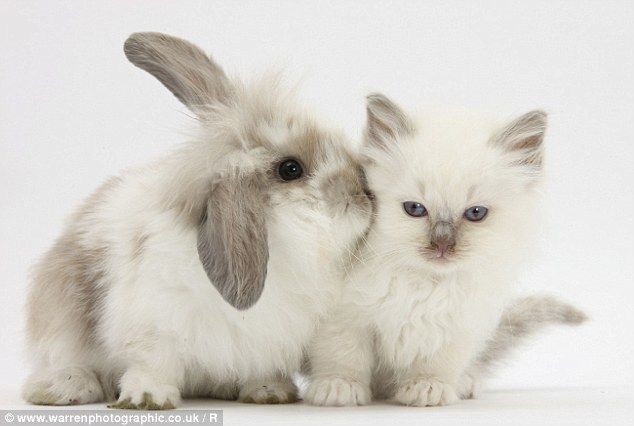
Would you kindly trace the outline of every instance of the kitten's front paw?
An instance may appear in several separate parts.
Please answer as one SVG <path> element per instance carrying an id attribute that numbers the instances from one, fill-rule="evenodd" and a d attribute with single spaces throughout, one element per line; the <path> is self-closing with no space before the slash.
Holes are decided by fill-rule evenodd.
<path id="1" fill-rule="evenodd" d="M 174 409 L 180 402 L 180 393 L 177 387 L 163 383 L 159 383 L 153 379 L 147 376 L 130 375 L 125 373 L 121 381 L 121 392 L 117 402 L 108 406 L 109 408 L 122 409 L 157 410 L 161 410 Z"/>
<path id="2" fill-rule="evenodd" d="M 238 400 L 245 403 L 266 404 L 274 404 L 293 403 L 297 401 L 297 389 L 291 381 L 273 381 L 265 384 L 259 383 L 248 384 L 241 389 L 239 395 Z"/>
<path id="3" fill-rule="evenodd" d="M 431 406 L 448 405 L 457 401 L 458 397 L 454 386 L 434 379 L 414 379 L 406 382 L 400 385 L 395 395 L 395 400 L 403 405 L 414 406 Z"/>
<path id="4" fill-rule="evenodd" d="M 371 398 L 371 392 L 369 387 L 358 382 L 336 377 L 331 378 L 323 378 L 312 381 L 304 397 L 305 401 L 313 405 L 324 406 L 350 406 L 365 405 L 369 403 Z"/>
<path id="5" fill-rule="evenodd" d="M 459 381 L 457 385 L 457 393 L 461 399 L 475 399 L 479 395 L 481 388 L 481 381 L 476 377 L 470 374 L 463 374 Z"/>

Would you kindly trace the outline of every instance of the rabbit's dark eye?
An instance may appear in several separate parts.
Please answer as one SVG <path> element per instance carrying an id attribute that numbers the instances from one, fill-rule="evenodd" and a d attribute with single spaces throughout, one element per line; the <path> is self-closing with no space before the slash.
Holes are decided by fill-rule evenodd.
<path id="1" fill-rule="evenodd" d="M 427 209 L 420 203 L 412 201 L 407 201 L 402 204 L 404 209 L 407 214 L 413 217 L 421 217 L 427 215 Z"/>
<path id="2" fill-rule="evenodd" d="M 297 179 L 301 177 L 303 173 L 303 169 L 301 165 L 297 160 L 289 159 L 284 161 L 279 165 L 278 172 L 281 179 L 285 181 L 289 181 Z"/>
<path id="3" fill-rule="evenodd" d="M 464 212 L 464 216 L 467 220 L 475 222 L 480 221 L 485 218 L 488 212 L 487 208 L 483 206 L 474 206 L 469 208 Z"/>

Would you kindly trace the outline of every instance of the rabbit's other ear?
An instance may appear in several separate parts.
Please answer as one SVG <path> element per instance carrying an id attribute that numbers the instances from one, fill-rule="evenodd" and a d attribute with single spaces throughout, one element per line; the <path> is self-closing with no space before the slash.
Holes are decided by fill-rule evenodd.
<path id="1" fill-rule="evenodd" d="M 161 33 L 149 32 L 133 33 L 125 42 L 124 49 L 126 57 L 136 66 L 146 71 L 155 77 L 192 111 L 196 112 L 213 102 L 225 102 L 230 96 L 233 89 L 223 70 L 216 64 L 198 47 L 184 40 Z"/>
<path id="2" fill-rule="evenodd" d="M 263 291 L 267 272 L 268 252 L 267 234 L 265 226 L 265 195 L 261 177 L 254 174 L 253 177 L 241 177 L 237 179 L 224 179 L 215 184 L 207 204 L 205 216 L 200 225 L 198 237 L 198 254 L 207 275 L 225 300 L 239 310 L 250 308 L 260 297 Z"/>

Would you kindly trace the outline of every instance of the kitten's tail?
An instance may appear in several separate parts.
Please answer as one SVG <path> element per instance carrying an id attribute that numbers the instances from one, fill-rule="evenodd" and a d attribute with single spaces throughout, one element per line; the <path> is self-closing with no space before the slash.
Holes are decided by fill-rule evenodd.
<path id="1" fill-rule="evenodd" d="M 530 337 L 547 326 L 555 324 L 579 325 L 588 319 L 585 313 L 571 305 L 551 296 L 529 296 L 514 300 L 510 306 L 506 308 L 493 335 L 472 367 L 480 376 L 490 374 L 493 367 L 507 358 L 512 353 L 512 349 L 524 342 Z"/>

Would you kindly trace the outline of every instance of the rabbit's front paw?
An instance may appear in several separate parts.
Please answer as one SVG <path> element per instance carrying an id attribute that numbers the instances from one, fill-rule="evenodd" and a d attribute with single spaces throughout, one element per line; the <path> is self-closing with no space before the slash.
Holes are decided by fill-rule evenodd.
<path id="1" fill-rule="evenodd" d="M 310 385 L 307 391 L 304 399 L 309 403 L 313 405 L 328 406 L 348 406 L 365 405 L 369 403 L 371 393 L 370 388 L 356 381 L 335 377 L 333 378 L 324 378 L 314 380 Z"/>
<path id="2" fill-rule="evenodd" d="M 449 405 L 459 400 L 454 386 L 434 379 L 416 379 L 410 380 L 400 385 L 395 396 L 395 400 L 403 405 L 414 406 L 430 406 Z"/>
<path id="3" fill-rule="evenodd" d="M 240 391 L 238 400 L 245 403 L 266 404 L 270 404 L 293 403 L 297 401 L 297 389 L 295 385 L 290 381 L 274 381 L 263 383 L 254 383 L 245 385 Z"/>
<path id="4" fill-rule="evenodd" d="M 109 408 L 122 409 L 159 410 L 174 409 L 180 402 L 180 393 L 177 387 L 172 385 L 158 382 L 147 376 L 132 376 L 126 373 L 122 379 L 121 386 L 121 393 L 117 402 L 109 406 Z"/>
<path id="5" fill-rule="evenodd" d="M 34 374 L 28 379 L 23 388 L 23 398 L 27 401 L 34 404 L 49 405 L 68 405 L 85 404 L 102 401 L 104 397 L 103 390 L 95 373 L 87 368 L 79 367 L 67 367 L 51 372 L 41 372 Z"/>

